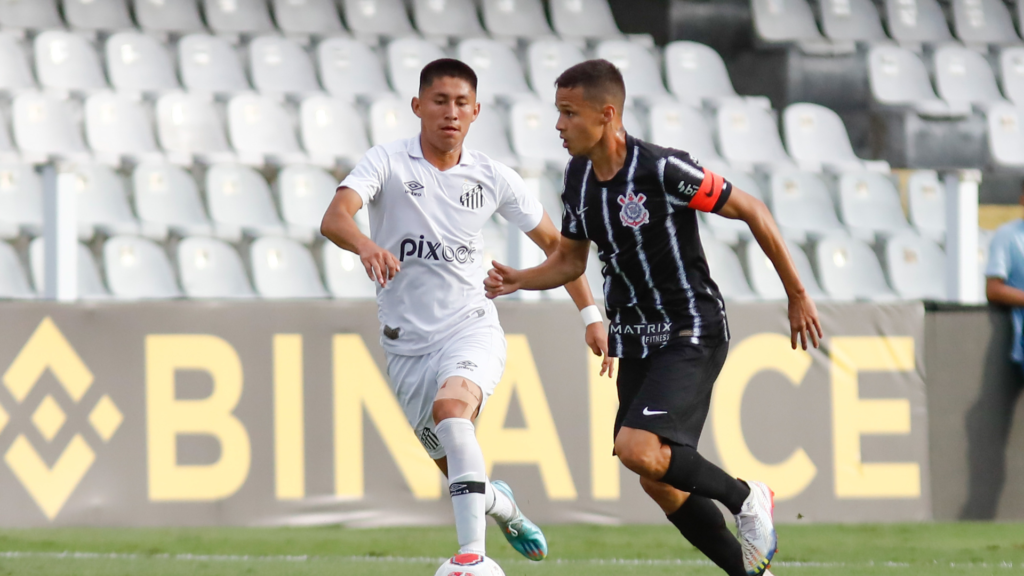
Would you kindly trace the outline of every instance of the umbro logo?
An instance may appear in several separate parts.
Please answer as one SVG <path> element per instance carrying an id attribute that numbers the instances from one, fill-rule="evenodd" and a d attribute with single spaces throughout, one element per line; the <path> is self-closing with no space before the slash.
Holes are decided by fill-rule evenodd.
<path id="1" fill-rule="evenodd" d="M 465 360 L 466 361 L 461 361 L 456 364 L 457 368 L 464 370 L 471 371 L 479 367 L 475 363 L 471 361 Z"/>
<path id="2" fill-rule="evenodd" d="M 423 195 L 424 186 L 415 180 L 411 180 L 404 183 L 405 189 L 407 193 L 415 197 L 422 197 Z"/>
<path id="3" fill-rule="evenodd" d="M 460 197 L 460 202 L 462 206 L 474 210 L 478 209 L 483 206 L 484 201 L 482 184 L 476 183 L 478 184 L 463 183 L 463 193 Z"/>

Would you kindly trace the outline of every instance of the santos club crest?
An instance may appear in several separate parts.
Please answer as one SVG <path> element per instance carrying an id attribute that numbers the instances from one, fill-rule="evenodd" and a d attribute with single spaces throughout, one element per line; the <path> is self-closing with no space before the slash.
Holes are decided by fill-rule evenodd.
<path id="1" fill-rule="evenodd" d="M 649 212 L 644 206 L 647 197 L 643 194 L 636 196 L 631 192 L 617 198 L 622 207 L 620 217 L 623 224 L 630 227 L 636 228 L 649 222 Z"/>

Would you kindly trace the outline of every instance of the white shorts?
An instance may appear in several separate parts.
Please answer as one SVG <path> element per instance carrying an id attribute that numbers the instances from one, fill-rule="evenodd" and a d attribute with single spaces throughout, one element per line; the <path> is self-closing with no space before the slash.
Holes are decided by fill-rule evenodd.
<path id="1" fill-rule="evenodd" d="M 446 455 L 433 430 L 432 406 L 440 386 L 449 378 L 455 376 L 466 378 L 479 386 L 482 393 L 481 410 L 502 377 L 506 356 L 506 342 L 500 325 L 488 323 L 469 326 L 455 333 L 440 349 L 424 355 L 410 356 L 386 353 L 388 376 L 398 401 L 417 436 L 432 459 L 439 459 Z"/>

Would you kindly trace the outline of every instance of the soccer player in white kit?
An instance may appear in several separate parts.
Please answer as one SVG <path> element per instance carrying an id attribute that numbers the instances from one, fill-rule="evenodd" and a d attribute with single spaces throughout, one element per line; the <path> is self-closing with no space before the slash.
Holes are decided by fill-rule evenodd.
<path id="1" fill-rule="evenodd" d="M 507 347 L 494 305 L 485 297 L 482 226 L 496 212 L 525 232 L 547 255 L 556 251 L 561 234 L 516 172 L 476 151 L 463 148 L 464 137 L 481 110 L 476 100 L 477 77 L 469 66 L 457 60 L 443 59 L 429 63 L 421 72 L 419 94 L 410 104 L 422 123 L 419 136 L 373 147 L 339 186 L 322 224 L 322 234 L 339 246 L 358 254 L 370 278 L 378 284 L 379 315 L 389 378 L 397 398 L 423 446 L 448 478 L 461 554 L 484 554 L 485 515 L 493 516 L 511 545 L 530 560 L 543 560 L 548 550 L 542 531 L 522 514 L 507 483 L 488 480 L 473 422 L 502 377 Z M 565 286 L 585 319 L 587 343 L 595 354 L 605 357 L 601 374 L 613 372 L 613 360 L 608 356 L 606 331 L 584 276 Z M 352 216 L 362 207 L 368 205 L 372 240 L 360 232 Z"/>

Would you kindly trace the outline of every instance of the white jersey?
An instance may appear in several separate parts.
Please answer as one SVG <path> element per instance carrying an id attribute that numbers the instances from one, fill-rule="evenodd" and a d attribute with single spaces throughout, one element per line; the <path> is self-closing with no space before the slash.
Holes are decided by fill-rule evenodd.
<path id="1" fill-rule="evenodd" d="M 349 187 L 359 194 L 369 210 L 371 237 L 376 244 L 394 254 L 401 262 L 401 270 L 385 288 L 377 287 L 378 315 L 382 329 L 381 346 L 390 353 L 405 355 L 427 354 L 440 348 L 447 337 L 465 323 L 472 321 L 497 323 L 497 315 L 492 302 L 486 298 L 483 284 L 490 262 L 483 262 L 483 225 L 496 212 L 525 232 L 533 230 L 541 221 L 544 212 L 540 202 L 529 193 L 521 177 L 513 170 L 479 152 L 463 148 L 459 164 L 443 173 L 424 159 L 418 135 L 412 138 L 373 147 L 338 187 Z"/>

